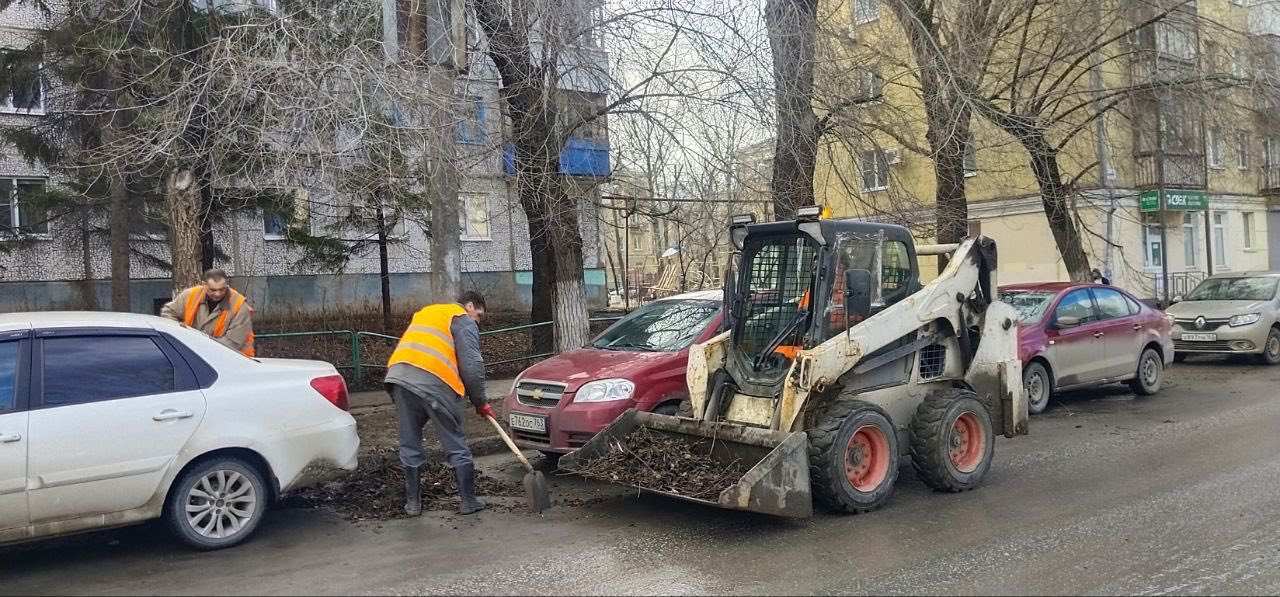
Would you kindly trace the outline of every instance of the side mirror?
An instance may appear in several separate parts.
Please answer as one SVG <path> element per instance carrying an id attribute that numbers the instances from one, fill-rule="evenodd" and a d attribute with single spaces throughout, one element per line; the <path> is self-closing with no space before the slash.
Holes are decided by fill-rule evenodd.
<path id="1" fill-rule="evenodd" d="M 1060 316 L 1055 319 L 1054 327 L 1061 329 L 1074 327 L 1080 325 L 1081 321 L 1082 321 L 1080 317 L 1070 316 Z"/>
<path id="2" fill-rule="evenodd" d="M 870 315 L 871 307 L 871 294 L 872 276 L 870 271 L 863 269 L 850 269 L 845 271 L 845 294 L 844 301 L 846 318 L 856 314 L 864 316 Z"/>
<path id="3" fill-rule="evenodd" d="M 1173 297 L 1172 298 L 1170 304 L 1175 304 L 1183 301 L 1184 297 L 1181 295 L 1177 295 Z"/>

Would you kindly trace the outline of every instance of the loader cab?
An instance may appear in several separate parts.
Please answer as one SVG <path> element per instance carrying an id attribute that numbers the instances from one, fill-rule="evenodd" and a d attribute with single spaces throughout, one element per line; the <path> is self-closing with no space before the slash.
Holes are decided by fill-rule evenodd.
<path id="1" fill-rule="evenodd" d="M 726 292 L 731 313 L 732 347 L 726 366 L 742 391 L 754 395 L 775 395 L 797 354 L 842 332 L 920 289 L 917 261 L 910 233 L 900 226 L 845 220 L 800 219 L 796 220 L 738 226 L 736 242 L 741 242 L 741 257 L 736 281 Z M 846 307 L 846 292 L 866 298 L 851 313 Z M 849 288 L 850 279 L 859 287 Z"/>

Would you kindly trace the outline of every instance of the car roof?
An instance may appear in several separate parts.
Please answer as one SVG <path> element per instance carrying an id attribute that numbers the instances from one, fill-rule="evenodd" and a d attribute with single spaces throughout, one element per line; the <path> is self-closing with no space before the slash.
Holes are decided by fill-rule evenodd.
<path id="1" fill-rule="evenodd" d="M 76 311 L 44 311 L 40 312 L 21 312 L 0 314 L 0 330 L 11 330 L 33 328 L 86 327 L 153 328 L 158 324 L 165 325 L 165 321 L 173 325 L 178 324 L 156 316 L 131 313 Z"/>
<path id="2" fill-rule="evenodd" d="M 1056 292 L 1076 287 L 1081 287 L 1094 286 L 1091 284 L 1082 284 L 1066 281 L 1055 281 L 1051 282 L 1038 282 L 1018 283 L 998 286 L 1001 292 L 1008 291 L 1012 292 L 1019 291 L 1035 291 L 1035 290 Z"/>
<path id="3" fill-rule="evenodd" d="M 1280 277 L 1280 271 L 1270 271 L 1261 270 L 1257 271 L 1225 272 L 1213 275 L 1211 278 L 1229 278 L 1252 277 Z"/>
<path id="4" fill-rule="evenodd" d="M 670 296 L 657 299 L 657 301 L 690 300 L 701 300 L 714 301 L 718 302 L 723 300 L 723 293 L 722 289 L 714 289 L 710 290 L 699 290 Z"/>

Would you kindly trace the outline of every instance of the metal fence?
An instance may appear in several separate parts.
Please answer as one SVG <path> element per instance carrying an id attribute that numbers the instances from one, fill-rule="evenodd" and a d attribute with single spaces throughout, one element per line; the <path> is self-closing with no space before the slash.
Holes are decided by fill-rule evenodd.
<path id="1" fill-rule="evenodd" d="M 352 380 L 356 383 L 360 382 L 366 369 L 386 369 L 385 363 L 364 362 L 361 338 L 369 338 L 393 343 L 398 341 L 399 337 L 375 332 L 350 330 L 325 330 L 321 331 L 287 332 L 258 334 L 254 337 L 258 340 L 289 338 L 334 336 L 343 338 L 342 342 L 348 344 L 350 352 L 347 364 L 335 364 L 336 369 L 350 371 Z M 531 330 L 544 326 L 550 326 L 553 322 L 539 322 L 483 331 L 479 332 L 481 337 Z M 507 364 L 531 361 L 554 356 L 555 351 L 485 362 L 486 367 L 493 367 Z M 589 323 L 615 322 L 623 316 L 590 318 Z"/>

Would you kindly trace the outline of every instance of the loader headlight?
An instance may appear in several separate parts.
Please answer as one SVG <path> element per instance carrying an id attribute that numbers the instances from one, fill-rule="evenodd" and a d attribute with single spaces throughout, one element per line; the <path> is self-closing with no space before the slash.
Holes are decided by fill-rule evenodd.
<path id="1" fill-rule="evenodd" d="M 605 402 L 629 399 L 633 395 L 635 387 L 634 383 L 625 379 L 604 379 L 590 382 L 581 386 L 575 395 L 574 402 L 584 403 L 589 402 Z"/>
<path id="2" fill-rule="evenodd" d="M 1231 317 L 1228 323 L 1229 327 L 1237 327 L 1252 324 L 1258 322 L 1262 316 L 1258 313 L 1253 313 L 1249 314 L 1239 315 Z"/>

